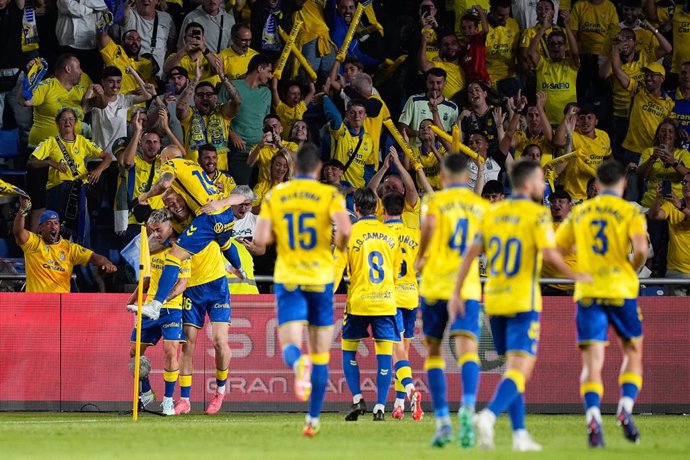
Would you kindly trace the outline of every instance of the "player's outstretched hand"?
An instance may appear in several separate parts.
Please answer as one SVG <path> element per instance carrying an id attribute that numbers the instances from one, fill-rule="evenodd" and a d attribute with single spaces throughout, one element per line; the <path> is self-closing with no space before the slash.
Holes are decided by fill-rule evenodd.
<path id="1" fill-rule="evenodd" d="M 207 214 L 211 214 L 218 211 L 222 209 L 224 205 L 219 202 L 220 201 L 215 200 L 211 200 L 201 208 L 201 211 Z"/>
<path id="2" fill-rule="evenodd" d="M 457 316 L 464 317 L 465 315 L 465 307 L 459 295 L 453 294 L 449 300 L 447 304 L 449 319 L 451 323 L 455 320 Z"/>
<path id="3" fill-rule="evenodd" d="M 112 263 L 113 262 L 108 261 L 105 263 L 99 268 L 106 273 L 115 273 L 117 270 L 117 266 Z"/>
<path id="4" fill-rule="evenodd" d="M 574 280 L 577 282 L 586 283 L 591 283 L 594 281 L 593 280 L 592 276 L 588 273 L 576 273 L 575 276 Z"/>
<path id="5" fill-rule="evenodd" d="M 236 276 L 239 280 L 243 281 L 247 279 L 247 276 L 245 271 L 241 268 L 236 268 L 234 267 L 228 262 L 225 267 L 227 272 Z"/>

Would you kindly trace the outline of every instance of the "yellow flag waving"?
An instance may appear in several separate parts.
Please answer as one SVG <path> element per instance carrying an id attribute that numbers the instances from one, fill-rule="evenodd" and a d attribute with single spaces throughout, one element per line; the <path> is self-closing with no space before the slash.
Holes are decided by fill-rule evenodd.
<path id="1" fill-rule="evenodd" d="M 28 194 L 21 189 L 13 185 L 2 180 L 0 180 L 0 197 L 5 196 L 21 196 L 27 198 L 29 198 Z"/>

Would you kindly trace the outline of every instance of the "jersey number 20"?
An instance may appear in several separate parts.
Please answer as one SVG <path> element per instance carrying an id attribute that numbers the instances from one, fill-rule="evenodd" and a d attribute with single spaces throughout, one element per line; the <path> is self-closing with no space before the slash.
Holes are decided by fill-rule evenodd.
<path id="1" fill-rule="evenodd" d="M 490 239 L 487 255 L 491 255 L 489 264 L 491 275 L 495 276 L 499 274 L 498 259 L 503 253 L 503 265 L 502 270 L 506 277 L 511 277 L 516 275 L 520 269 L 522 246 L 521 241 L 516 238 L 509 238 L 504 242 L 498 237 L 495 236 Z"/>

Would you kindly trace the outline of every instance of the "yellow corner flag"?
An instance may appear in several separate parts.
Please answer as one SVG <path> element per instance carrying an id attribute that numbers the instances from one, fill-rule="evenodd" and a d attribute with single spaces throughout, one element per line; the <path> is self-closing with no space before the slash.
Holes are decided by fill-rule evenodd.
<path id="1" fill-rule="evenodd" d="M 141 228 L 140 249 L 140 258 L 137 301 L 137 312 L 136 335 L 135 350 L 134 373 L 133 407 L 132 414 L 133 421 L 138 421 L 139 393 L 140 359 L 142 316 L 143 294 L 143 289 L 144 279 L 150 277 L 150 267 L 151 263 L 147 232 L 144 224 Z"/>

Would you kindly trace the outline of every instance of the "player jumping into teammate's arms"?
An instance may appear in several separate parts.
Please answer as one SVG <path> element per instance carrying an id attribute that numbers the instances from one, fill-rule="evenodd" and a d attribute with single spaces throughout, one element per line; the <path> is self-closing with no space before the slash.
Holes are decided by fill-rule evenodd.
<path id="1" fill-rule="evenodd" d="M 649 249 L 645 218 L 636 206 L 622 198 L 626 185 L 625 167 L 620 162 L 610 161 L 601 165 L 597 171 L 596 182 L 600 192 L 598 196 L 575 207 L 556 233 L 556 245 L 564 254 L 576 247 L 578 271 L 591 273 L 594 283 L 576 282 L 574 296 L 577 306 L 577 318 L 578 344 L 582 353 L 583 366 L 580 390 L 585 404 L 589 447 L 604 447 L 600 406 L 603 389 L 602 375 L 608 326 L 612 325 L 621 342 L 624 356 L 619 379 L 621 395 L 616 416 L 625 438 L 632 442 L 639 442 L 640 436 L 631 416 L 636 397 L 642 386 L 642 323 L 637 301 L 639 286 L 637 271 L 646 260 Z M 630 259 L 628 253 L 631 244 L 634 253 Z"/>
<path id="2" fill-rule="evenodd" d="M 164 340 L 164 347 L 165 364 L 163 376 L 165 383 L 165 392 L 161 407 L 164 415 L 175 415 L 173 399 L 175 386 L 178 379 L 179 369 L 177 354 L 180 343 L 185 341 L 182 329 L 182 293 L 185 289 L 190 275 L 190 265 L 188 260 L 181 264 L 179 278 L 163 305 L 159 317 L 155 320 L 144 317 L 142 321 L 141 342 L 141 358 L 145 360 L 144 353 L 149 346 L 155 346 L 162 336 Z M 164 209 L 160 209 L 152 212 L 146 223 L 150 232 L 150 244 L 151 276 L 145 282 L 148 290 L 147 300 L 152 298 L 157 289 L 167 254 L 171 251 L 171 245 L 175 240 L 171 213 Z M 141 400 L 145 405 L 153 401 L 154 397 L 147 374 L 141 376 Z M 136 327 L 132 332 L 131 339 L 132 343 L 130 354 L 133 363 L 135 352 Z M 135 306 L 137 293 L 136 290 L 130 297 L 128 303 Z"/>
<path id="3" fill-rule="evenodd" d="M 318 149 L 312 144 L 307 144 L 298 151 L 295 164 L 297 174 L 293 180 L 276 186 L 265 196 L 254 233 L 255 244 L 268 245 L 275 241 L 277 246 L 277 258 L 274 272 L 279 338 L 285 363 L 295 371 L 295 393 L 298 399 L 310 402 L 303 433 L 311 438 L 318 433 L 320 426 L 319 419 L 328 380 L 329 351 L 333 336 L 333 298 L 334 260 L 331 248 L 332 224 L 335 223 L 334 245 L 341 250 L 345 248 L 352 229 L 344 198 L 336 188 L 318 182 L 322 165 Z M 308 327 L 309 355 L 303 355 L 300 349 L 305 323 Z"/>
<path id="4" fill-rule="evenodd" d="M 488 266 L 488 280 L 485 287 L 485 311 L 489 316 L 494 343 L 498 354 L 506 356 L 506 370 L 489 405 L 474 418 L 478 447 L 485 449 L 494 449 L 494 424 L 497 417 L 505 411 L 509 412 L 513 429 L 513 451 L 539 451 L 542 447 L 532 440 L 525 428 L 525 404 L 524 399 L 525 383 L 530 378 L 536 360 L 542 303 L 539 287 L 539 277 L 543 257 L 565 276 L 581 282 L 591 281 L 591 277 L 574 273 L 569 268 L 556 248 L 552 222 L 547 209 L 541 205 L 544 188 L 543 171 L 538 163 L 518 161 L 509 173 L 514 196 L 489 208 L 481 222 L 476 236 L 464 255 L 448 307 L 449 316 L 463 318 L 468 314 L 461 294 L 467 279 L 476 272 L 475 260 L 481 251 L 486 251 Z"/>
<path id="5" fill-rule="evenodd" d="M 401 262 L 400 267 L 396 268 L 395 285 L 395 299 L 397 307 L 397 319 L 403 334 L 402 341 L 394 343 L 393 352 L 396 396 L 392 418 L 403 420 L 405 397 L 409 398 L 412 415 L 415 421 L 420 421 L 424 414 L 421 405 L 421 394 L 414 386 L 409 356 L 410 345 L 414 335 L 419 300 L 417 276 L 414 264 L 419 248 L 420 230 L 407 227 L 402 220 L 402 215 L 405 205 L 405 196 L 399 193 L 390 193 L 383 198 L 382 202 L 384 210 L 384 223 L 397 233 L 401 254 Z"/>
<path id="6" fill-rule="evenodd" d="M 480 309 L 481 287 L 477 262 L 472 262 L 472 268 L 461 294 L 466 313 L 463 317 L 449 319 L 447 303 L 455 284 L 459 267 L 467 244 L 473 240 L 489 203 L 474 193 L 468 185 L 470 160 L 467 156 L 459 154 L 445 156 L 441 171 L 442 190 L 425 197 L 422 206 L 422 221 L 419 253 L 415 267 L 422 274 L 420 289 L 423 326 L 427 356 L 425 363 L 436 421 L 437 429 L 432 441 L 433 446 L 442 447 L 453 439 L 453 432 L 448 408 L 446 382 L 444 373 L 445 361 L 441 354 L 441 345 L 446 327 L 450 320 L 450 332 L 455 338 L 463 389 L 462 404 L 458 415 L 460 423 L 458 441 L 462 447 L 473 447 L 475 438 L 472 422 L 475 406 L 480 370 L 478 343 L 480 331 Z"/>
<path id="7" fill-rule="evenodd" d="M 374 340 L 377 363 L 377 400 L 373 410 L 373 421 L 384 421 L 386 399 L 392 379 L 391 373 L 393 344 L 401 340 L 402 329 L 396 318 L 395 280 L 402 258 L 397 232 L 376 218 L 377 197 L 374 191 L 368 188 L 361 188 L 354 192 L 354 207 L 358 220 L 352 227 L 352 233 L 346 250 L 336 253 L 335 279 L 338 284 L 346 267 L 350 276 L 342 333 L 343 370 L 347 384 L 353 396 L 353 406 L 345 419 L 353 422 L 367 410 L 361 393 L 360 374 L 356 356 L 360 340 L 370 337 L 369 329 Z"/>

